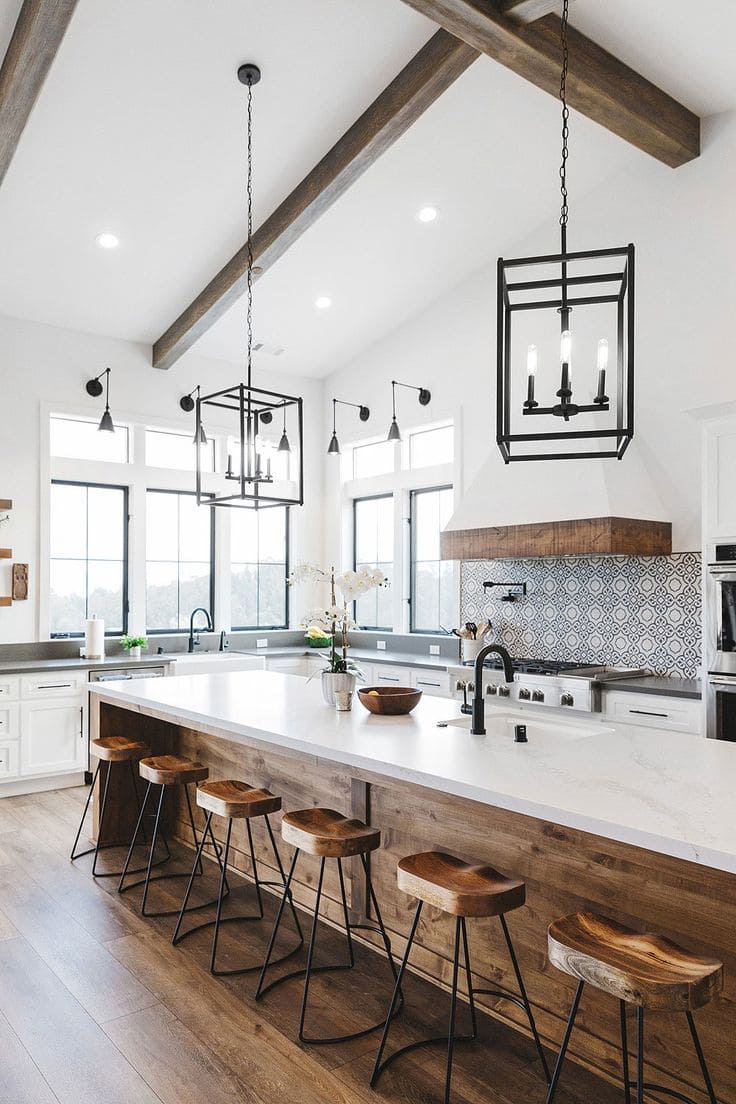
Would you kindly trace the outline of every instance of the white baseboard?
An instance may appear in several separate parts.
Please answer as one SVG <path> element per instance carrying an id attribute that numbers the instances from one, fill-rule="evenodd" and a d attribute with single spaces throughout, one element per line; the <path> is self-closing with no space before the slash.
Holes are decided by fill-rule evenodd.
<path id="1" fill-rule="evenodd" d="M 84 785 L 84 771 L 71 773 L 37 778 L 19 779 L 13 782 L 0 784 L 0 798 L 41 792 Z"/>

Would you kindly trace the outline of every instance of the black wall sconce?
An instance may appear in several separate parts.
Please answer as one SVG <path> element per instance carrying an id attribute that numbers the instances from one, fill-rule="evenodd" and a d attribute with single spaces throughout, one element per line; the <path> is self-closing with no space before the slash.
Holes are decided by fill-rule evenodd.
<path id="1" fill-rule="evenodd" d="M 194 397 L 196 393 L 198 399 L 200 395 L 200 387 L 198 384 L 189 394 L 182 396 L 179 402 L 180 407 L 184 412 L 189 413 L 195 410 L 196 403 Z M 207 445 L 208 441 L 203 424 L 200 423 L 198 428 L 195 432 L 192 443 L 195 444 Z"/>
<path id="2" fill-rule="evenodd" d="M 109 432 L 114 432 L 114 426 L 109 407 L 109 381 L 111 369 L 108 366 L 100 375 L 87 381 L 85 388 L 89 396 L 97 398 L 102 394 L 104 389 L 106 398 L 105 409 L 98 426 L 98 431 Z M 105 378 L 104 388 L 101 381 L 103 375 Z"/>
<path id="3" fill-rule="evenodd" d="M 336 407 L 338 404 L 352 407 L 359 410 L 359 417 L 361 422 L 366 422 L 370 416 L 370 411 L 367 406 L 333 398 L 333 430 L 331 439 L 327 451 L 328 455 L 340 455 L 340 447 L 336 432 Z"/>
<path id="4" fill-rule="evenodd" d="M 428 405 L 431 400 L 431 393 L 428 389 L 407 384 L 393 380 L 391 381 L 392 391 L 392 419 L 387 438 L 388 441 L 393 442 L 401 441 L 401 433 L 397 422 L 396 413 L 396 386 L 418 391 L 418 403 L 422 406 Z"/>

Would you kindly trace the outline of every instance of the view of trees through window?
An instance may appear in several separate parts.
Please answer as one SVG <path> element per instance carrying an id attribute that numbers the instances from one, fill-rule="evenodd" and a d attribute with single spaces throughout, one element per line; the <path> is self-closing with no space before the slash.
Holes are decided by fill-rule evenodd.
<path id="1" fill-rule="evenodd" d="M 412 491 L 411 499 L 411 632 L 437 632 L 453 623 L 454 613 L 453 562 L 440 560 L 440 533 L 451 517 L 453 506 L 453 491 L 451 487 Z"/>
<path id="2" fill-rule="evenodd" d="M 50 490 L 50 577 L 49 620 L 51 636 L 83 635 L 85 619 L 92 616 L 103 618 L 107 632 L 123 633 L 127 627 L 127 612 L 125 608 L 125 581 L 127 574 L 127 491 L 121 487 L 53 481 Z"/>
<path id="3" fill-rule="evenodd" d="M 252 509 L 232 509 L 230 513 L 231 535 L 230 559 L 231 567 L 231 623 L 233 628 L 287 627 L 288 508 L 274 507 L 256 511 Z"/>
<path id="4" fill-rule="evenodd" d="M 380 568 L 390 580 L 394 565 L 394 496 L 390 494 L 384 496 L 356 499 L 354 503 L 354 565 L 356 570 L 367 566 Z M 390 588 L 381 587 L 361 597 L 355 604 L 355 620 L 361 628 L 390 630 L 393 623 L 393 600 Z"/>
<path id="5" fill-rule="evenodd" d="M 146 496 L 146 624 L 149 632 L 174 631 L 188 628 L 190 611 L 202 605 L 212 613 L 211 589 L 213 560 L 213 540 L 212 507 L 198 506 L 195 495 L 183 492 L 148 490 Z"/>

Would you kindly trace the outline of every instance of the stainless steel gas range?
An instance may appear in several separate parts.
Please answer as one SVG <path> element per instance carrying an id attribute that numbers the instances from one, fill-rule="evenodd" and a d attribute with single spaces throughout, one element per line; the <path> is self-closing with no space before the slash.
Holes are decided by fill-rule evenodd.
<path id="1" fill-rule="evenodd" d="M 631 678 L 647 674 L 646 670 L 567 662 L 558 662 L 525 658 L 513 660 L 514 672 L 514 684 L 506 684 L 501 666 L 497 664 L 493 656 L 484 664 L 483 691 L 486 703 L 493 703 L 585 712 L 600 712 L 602 683 L 624 678 Z M 455 698 L 469 702 L 474 690 L 474 672 L 472 663 L 453 666 L 448 669 L 452 691 Z"/>

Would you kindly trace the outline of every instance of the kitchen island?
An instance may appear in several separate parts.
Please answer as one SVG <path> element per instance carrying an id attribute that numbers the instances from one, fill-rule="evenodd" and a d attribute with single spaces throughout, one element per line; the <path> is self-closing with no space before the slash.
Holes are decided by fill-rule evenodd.
<path id="1" fill-rule="evenodd" d="M 385 920 L 399 953 L 410 926 L 412 902 L 395 889 L 395 861 L 414 851 L 441 849 L 488 862 L 527 881 L 527 906 L 510 917 L 540 1031 L 552 1047 L 558 1045 L 572 993 L 572 982 L 552 968 L 546 960 L 546 927 L 551 920 L 575 909 L 590 908 L 637 928 L 659 930 L 692 949 L 717 954 L 727 966 L 724 995 L 697 1015 L 720 1101 L 736 1104 L 736 1079 L 732 1051 L 736 956 L 736 827 L 732 813 L 736 779 L 736 748 L 686 734 L 633 729 L 623 736 L 593 716 L 561 722 L 525 717 L 530 742 L 513 743 L 513 710 L 488 706 L 488 736 L 476 737 L 450 721 L 458 721 L 457 703 L 426 697 L 409 718 L 369 716 L 356 701 L 353 713 L 338 714 L 323 704 L 319 682 L 265 671 L 138 681 L 127 687 L 96 686 L 91 691 L 92 736 L 122 734 L 142 739 L 157 753 L 175 751 L 204 761 L 214 778 L 235 777 L 280 793 L 286 810 L 318 804 L 349 812 L 381 828 L 384 847 L 372 857 L 372 869 Z M 571 1045 L 572 1056 L 607 1076 L 619 1076 L 618 1009 L 615 1002 L 590 992 Z M 658 1080 L 699 1099 L 700 1083 L 680 1017 L 653 1017 L 647 1053 Z M 446 985 L 451 954 L 449 921 L 427 909 L 413 963 L 426 975 Z M 476 969 L 482 980 L 513 988 L 511 971 L 497 926 L 482 920 L 471 926 Z M 132 830 L 129 797 L 123 789 L 109 822 L 110 837 L 124 838 Z M 315 866 L 306 857 L 295 895 L 304 906 L 313 904 Z M 364 882 L 355 868 L 349 884 L 351 910 L 357 917 L 365 914 Z M 486 1008 L 524 1030 L 513 1004 L 489 997 Z M 328 882 L 327 916 L 338 921 L 337 886 Z M 172 811 L 173 831 L 187 841 L 187 829 L 178 809 Z M 268 861 L 265 846 L 259 847 L 259 860 Z"/>

